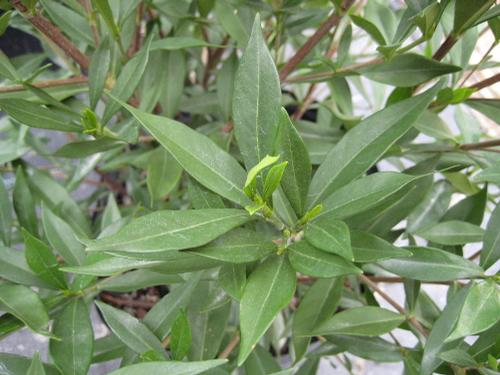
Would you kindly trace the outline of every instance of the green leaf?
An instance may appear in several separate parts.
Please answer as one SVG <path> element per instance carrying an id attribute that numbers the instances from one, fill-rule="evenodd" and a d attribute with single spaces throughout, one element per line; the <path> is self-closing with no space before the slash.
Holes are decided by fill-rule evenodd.
<path id="1" fill-rule="evenodd" d="M 375 24 L 363 17 L 355 15 L 349 15 L 354 24 L 369 34 L 373 40 L 377 42 L 380 45 L 385 45 L 386 41 L 383 35 L 379 30 Z"/>
<path id="2" fill-rule="evenodd" d="M 247 222 L 252 219 L 245 211 L 236 209 L 205 209 L 201 210 L 171 211 L 169 210 L 157 211 L 134 220 L 113 235 L 92 241 L 87 244 L 87 251 L 145 252 L 143 253 L 178 250 L 201 246 L 211 241 L 232 229 Z"/>
<path id="3" fill-rule="evenodd" d="M 224 30 L 235 40 L 236 40 L 240 47 L 244 47 L 247 43 L 249 38 L 249 34 L 241 19 L 238 14 L 238 10 L 231 4 L 226 0 L 221 0 L 215 2 L 214 10 L 216 17 L 221 24 Z"/>
<path id="4" fill-rule="evenodd" d="M 199 374 L 221 365 L 227 362 L 227 360 L 219 359 L 218 360 L 183 362 L 170 361 L 166 362 L 147 362 L 130 365 L 112 372 L 108 375 L 132 375 L 155 374 L 190 375 L 194 375 Z"/>
<path id="5" fill-rule="evenodd" d="M 405 317 L 401 315 L 385 309 L 373 306 L 364 306 L 349 309 L 336 314 L 332 317 L 324 321 L 309 332 L 305 333 L 307 336 L 339 334 L 359 336 L 377 336 L 389 332 L 398 327 L 401 323 L 405 321 Z"/>
<path id="6" fill-rule="evenodd" d="M 26 374 L 27 375 L 46 375 L 45 368 L 44 370 L 43 364 L 40 358 L 40 355 L 37 351 L 33 357 L 31 364 Z"/>
<path id="7" fill-rule="evenodd" d="M 437 114 L 428 110 L 423 112 L 419 119 L 415 122 L 414 127 L 421 132 L 425 134 L 440 140 L 454 140 L 455 136 L 448 127 L 438 114 Z"/>
<path id="8" fill-rule="evenodd" d="M 453 349 L 448 351 L 447 351 L 440 354 L 439 357 L 443 360 L 449 363 L 455 364 L 461 367 L 474 367 L 478 365 L 476 361 L 465 351 L 460 349 Z"/>
<path id="9" fill-rule="evenodd" d="M 256 181 L 258 176 L 263 170 L 277 162 L 281 156 L 275 156 L 267 155 L 250 169 L 248 173 L 245 181 L 244 190 L 247 195 L 251 197 L 255 194 L 257 182 Z"/>
<path id="10" fill-rule="evenodd" d="M 83 265 L 85 258 L 85 253 L 84 246 L 78 241 L 74 232 L 70 226 L 66 222 L 56 215 L 42 202 L 42 223 L 46 237 L 49 243 L 61 256 L 68 265 Z"/>
<path id="11" fill-rule="evenodd" d="M 366 263 L 381 261 L 386 259 L 406 257 L 412 256 L 411 252 L 395 246 L 379 237 L 376 236 L 370 233 L 359 231 L 351 231 L 351 244 L 355 262 Z"/>
<path id="12" fill-rule="evenodd" d="M 109 40 L 106 38 L 101 40 L 91 59 L 88 73 L 89 95 L 90 108 L 95 109 L 100 97 L 101 97 L 106 81 L 110 66 L 111 58 L 111 52 Z"/>
<path id="13" fill-rule="evenodd" d="M 180 181 L 182 174 L 182 168 L 178 163 L 163 147 L 160 147 L 152 153 L 148 167 L 147 181 L 147 185 L 151 200 L 151 203 L 161 199 L 171 192 Z"/>
<path id="14" fill-rule="evenodd" d="M 13 192 L 13 204 L 20 226 L 25 228 L 32 233 L 38 233 L 38 222 L 35 209 L 35 205 L 32 193 L 26 179 L 26 175 L 22 167 L 18 167 L 16 173 L 16 181 Z"/>
<path id="15" fill-rule="evenodd" d="M 108 0 L 92 0 L 92 4 L 101 15 L 114 38 L 120 42 L 120 32 L 119 28 L 116 23 L 111 9 Z"/>
<path id="16" fill-rule="evenodd" d="M 120 210 L 118 206 L 113 193 L 109 193 L 107 203 L 101 218 L 101 230 L 103 230 L 112 224 L 116 222 L 122 218 L 121 215 Z"/>
<path id="17" fill-rule="evenodd" d="M 500 163 L 496 163 L 481 170 L 478 174 L 473 176 L 473 181 L 477 183 L 486 182 L 492 183 L 500 186 Z"/>
<path id="18" fill-rule="evenodd" d="M 404 135 L 427 107 L 440 87 L 440 83 L 425 92 L 412 98 L 403 100 L 384 109 L 365 119 L 346 134 L 332 149 L 313 177 L 309 193 L 309 208 L 321 202 L 336 190 L 362 175 L 372 165 L 400 138 Z"/>
<path id="19" fill-rule="evenodd" d="M 26 261 L 31 269 L 43 280 L 56 289 L 67 289 L 67 285 L 64 273 L 59 270 L 59 265 L 55 256 L 47 245 L 23 228 L 22 232 L 24 239 Z"/>
<path id="20" fill-rule="evenodd" d="M 464 287 L 449 300 L 446 306 L 441 314 L 434 324 L 424 347 L 424 351 L 421 366 L 421 375 L 430 375 L 443 361 L 438 357 L 441 352 L 447 350 L 454 348 L 457 346 L 456 342 L 445 344 L 445 340 L 452 331 L 455 325 L 466 297 L 469 291 L 469 287 Z"/>
<path id="21" fill-rule="evenodd" d="M 423 281 L 447 281 L 480 276 L 484 273 L 481 268 L 472 262 L 454 254 L 439 249 L 422 247 L 412 247 L 407 249 L 413 253 L 412 257 L 390 259 L 379 262 L 379 265 L 385 269 L 400 276 Z"/>
<path id="22" fill-rule="evenodd" d="M 338 218 L 345 218 L 363 212 L 384 202 L 385 200 L 402 195 L 418 177 L 396 172 L 379 172 L 356 180 L 351 182 L 339 189 L 331 196 L 324 201 L 322 210 L 317 217 L 317 220 L 325 215 Z"/>
<path id="23" fill-rule="evenodd" d="M 495 2 L 494 0 L 457 0 L 455 4 L 454 20 L 453 27 L 453 35 L 458 36 L 464 33 L 468 29 L 475 25 L 476 21 L 478 21 L 481 17 Z"/>
<path id="24" fill-rule="evenodd" d="M 484 234 L 484 230 L 478 226 L 466 222 L 453 220 L 439 223 L 423 230 L 417 231 L 415 234 L 423 238 L 436 243 L 446 245 L 460 245 L 475 242 L 481 242 Z"/>
<path id="25" fill-rule="evenodd" d="M 209 189 L 232 201 L 244 206 L 251 202 L 242 190 L 246 176 L 243 169 L 235 159 L 216 145 L 212 140 L 182 124 L 168 118 L 147 114 L 125 104 L 126 108 L 176 159 L 186 172 L 203 185 Z"/>
<path id="26" fill-rule="evenodd" d="M 351 240 L 348 226 L 345 223 L 330 216 L 322 216 L 316 220 L 308 223 L 304 233 L 307 241 L 318 249 L 334 254 L 338 255 L 353 262 L 354 258 L 351 246 Z"/>
<path id="27" fill-rule="evenodd" d="M 278 128 L 278 119 L 280 108 L 281 90 L 277 71 L 272 58 L 268 50 L 262 34 L 259 15 L 256 15 L 251 36 L 244 53 L 240 61 L 240 65 L 236 74 L 233 98 L 233 115 L 235 134 L 237 142 L 247 169 L 249 169 L 260 162 L 266 155 L 272 153 Z"/>
<path id="28" fill-rule="evenodd" d="M 7 57 L 3 51 L 0 51 L 0 76 L 8 79 L 12 81 L 16 81 L 21 80 L 21 78 L 15 67 L 12 64 L 8 57 Z"/>
<path id="29" fill-rule="evenodd" d="M 280 185 L 283 175 L 289 162 L 285 161 L 270 168 L 266 176 L 263 193 L 263 199 L 266 201 L 270 200 L 274 192 Z"/>
<path id="30" fill-rule="evenodd" d="M 224 119 L 227 121 L 231 118 L 232 112 L 232 104 L 234 88 L 234 82 L 237 69 L 238 65 L 238 61 L 237 57 L 235 53 L 233 53 L 224 61 L 220 70 L 218 71 L 216 83 L 217 91 L 217 96 L 220 108 L 221 108 L 224 115 Z"/>
<path id="31" fill-rule="evenodd" d="M 229 296 L 238 301 L 241 300 L 246 283 L 246 266 L 243 264 L 224 264 L 219 270 L 218 277 L 218 281 L 220 285 Z"/>
<path id="32" fill-rule="evenodd" d="M 150 50 L 152 51 L 161 50 L 181 50 L 190 48 L 205 47 L 220 47 L 217 45 L 208 43 L 204 40 L 191 37 L 183 36 L 173 36 L 171 37 L 166 37 L 152 42 Z"/>
<path id="33" fill-rule="evenodd" d="M 5 245 L 10 246 L 11 240 L 12 214 L 12 206 L 10 202 L 9 196 L 4 184 L 3 178 L 0 178 L 0 237 Z"/>
<path id="34" fill-rule="evenodd" d="M 1 255 L 0 260 L 0 277 L 15 283 L 30 286 L 35 286 L 43 288 L 50 288 L 51 285 L 42 280 L 31 271 L 26 262 L 23 252 L 0 246 L 0 251 Z"/>
<path id="35" fill-rule="evenodd" d="M 166 74 L 168 78 L 163 88 L 164 89 L 160 98 L 160 103 L 166 116 L 173 118 L 176 114 L 178 110 L 183 91 L 186 72 L 186 61 L 185 54 L 180 51 L 172 51 L 167 53 L 166 54 L 165 70 L 167 70 Z"/>
<path id="36" fill-rule="evenodd" d="M 282 160 L 287 161 L 288 165 L 284 172 L 281 182 L 282 189 L 293 208 L 297 216 L 301 217 L 304 213 L 309 186 L 311 178 L 311 164 L 308 151 L 301 137 L 292 123 L 285 109 L 281 108 L 279 120 L 279 131 L 277 139 L 278 147 Z"/>
<path id="37" fill-rule="evenodd" d="M 500 100 L 496 99 L 471 99 L 464 102 L 469 106 L 475 110 L 480 112 L 494 121 L 498 121 L 500 114 Z"/>
<path id="38" fill-rule="evenodd" d="M 164 357 L 165 353 L 162 344 L 158 338 L 154 335 L 148 327 L 138 320 L 125 312 L 112 307 L 97 300 L 95 303 L 103 315 L 104 319 L 109 327 L 113 332 L 124 344 L 135 352 L 139 354 L 147 351 L 152 350 Z"/>
<path id="39" fill-rule="evenodd" d="M 76 159 L 83 158 L 102 152 L 110 151 L 115 149 L 126 145 L 126 143 L 115 139 L 106 137 L 102 137 L 95 140 L 91 140 L 72 142 L 66 144 L 57 150 L 53 155 L 57 157 Z"/>
<path id="40" fill-rule="evenodd" d="M 0 99 L 0 108 L 13 118 L 23 124 L 31 127 L 68 132 L 82 132 L 82 127 L 73 123 L 60 113 L 41 105 L 22 99 Z"/>
<path id="41" fill-rule="evenodd" d="M 121 71 L 114 85 L 109 94 L 112 98 L 116 98 L 122 101 L 126 101 L 131 97 L 138 85 L 146 68 L 149 56 L 149 50 L 152 39 L 148 39 L 144 47 L 130 60 L 126 64 Z M 120 103 L 115 100 L 112 100 L 106 104 L 106 108 L 102 117 L 102 121 L 105 125 L 120 108 Z"/>
<path id="42" fill-rule="evenodd" d="M 305 354 L 310 341 L 309 337 L 298 337 L 302 333 L 307 333 L 321 322 L 330 317 L 334 314 L 340 301 L 343 287 L 343 278 L 334 278 L 330 279 L 318 279 L 304 295 L 294 315 L 292 328 L 293 336 L 294 362 L 299 361 Z"/>
<path id="43" fill-rule="evenodd" d="M 89 311 L 84 301 L 80 299 L 76 299 L 69 303 L 64 309 L 56 318 L 53 325 L 53 333 L 58 339 L 50 339 L 50 354 L 56 365 L 64 373 L 79 375 L 86 375 L 92 360 L 94 336 L 92 326 L 89 315 Z"/>
<path id="44" fill-rule="evenodd" d="M 497 262 L 500 257 L 500 232 L 498 229 L 500 226 L 500 204 L 497 205 L 491 215 L 484 236 L 483 244 L 483 248 L 481 252 L 480 265 L 485 269 L 490 267 Z"/>
<path id="45" fill-rule="evenodd" d="M 6 374 L 27 374 L 33 359 L 25 357 L 7 353 L 0 353 L 0 361 L 2 364 L 2 371 Z M 47 375 L 60 375 L 60 373 L 54 366 L 50 365 L 44 364 L 44 370 Z"/>
<path id="46" fill-rule="evenodd" d="M 388 62 L 380 64 L 375 64 L 359 70 L 359 73 L 369 79 L 382 83 L 400 87 L 412 87 L 421 84 L 439 76 L 454 73 L 462 69 L 458 66 L 441 63 L 435 60 L 424 57 L 416 54 L 409 53 L 396 56 Z"/>
<path id="47" fill-rule="evenodd" d="M 183 283 L 184 279 L 178 275 L 165 274 L 146 269 L 139 269 L 114 277 L 105 279 L 99 283 L 99 289 L 104 290 L 118 292 L 130 292 L 139 289 L 150 287 L 157 285 L 167 285 L 177 283 Z"/>
<path id="48" fill-rule="evenodd" d="M 11 314 L 19 319 L 32 330 L 38 333 L 46 335 L 49 321 L 49 317 L 45 307 L 38 295 L 29 288 L 24 286 L 4 283 L 0 285 L 0 304 L 1 310 Z"/>
<path id="49" fill-rule="evenodd" d="M 343 258 L 323 251 L 316 248 L 305 241 L 299 241 L 291 245 L 288 250 L 290 261 L 294 269 L 308 276 L 328 278 L 351 274 L 360 274 L 362 271 Z"/>
<path id="50" fill-rule="evenodd" d="M 454 329 L 446 340 L 448 342 L 467 336 L 475 335 L 484 331 L 496 324 L 500 319 L 500 291 L 493 281 L 489 281 L 481 284 L 476 283 L 471 287 L 463 305 L 456 325 Z"/>
<path id="51" fill-rule="evenodd" d="M 191 344 L 191 331 L 188 320 L 186 312 L 184 310 L 180 310 L 179 314 L 172 324 L 172 328 L 170 336 L 170 347 L 172 358 L 175 360 L 182 360 L 186 356 L 189 351 L 189 348 Z"/>
<path id="52" fill-rule="evenodd" d="M 2 36 L 4 34 L 8 27 L 11 15 L 12 15 L 12 11 L 6 11 L 8 12 L 4 12 L 0 17 L 0 36 Z"/>
<path id="53" fill-rule="evenodd" d="M 212 208 L 226 208 L 223 198 L 219 195 L 207 189 L 202 185 L 195 180 L 189 177 L 188 190 L 188 194 L 192 204 L 193 208 L 197 209 Z"/>
<path id="54" fill-rule="evenodd" d="M 383 363 L 388 362 L 399 362 L 403 360 L 403 352 L 402 348 L 385 340 L 378 337 L 362 337 L 338 335 L 327 335 L 326 339 L 342 349 L 361 358 Z"/>
<path id="55" fill-rule="evenodd" d="M 276 250 L 276 245 L 270 240 L 260 233 L 248 229 L 238 228 L 223 235 L 206 245 L 188 251 L 194 254 L 205 257 L 225 262 L 238 264 L 239 263 L 250 263 L 269 255 Z"/>
<path id="56" fill-rule="evenodd" d="M 295 273 L 288 260 L 285 256 L 271 256 L 254 270 L 248 279 L 240 304 L 240 319 L 241 339 L 240 350 L 238 356 L 238 365 L 241 365 L 246 359 L 255 345 L 265 333 L 279 312 L 286 307 L 292 298 L 295 291 L 296 281 Z"/>

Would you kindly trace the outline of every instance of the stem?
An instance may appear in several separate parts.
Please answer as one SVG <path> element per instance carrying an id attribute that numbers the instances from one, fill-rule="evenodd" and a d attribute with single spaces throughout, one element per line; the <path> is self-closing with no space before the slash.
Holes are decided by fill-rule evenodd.
<path id="1" fill-rule="evenodd" d="M 240 340 L 240 335 L 238 331 L 236 331 L 230 342 L 228 344 L 222 351 L 217 358 L 222 359 L 227 359 L 231 353 L 235 348 L 238 344 Z"/>
<path id="2" fill-rule="evenodd" d="M 372 290 L 376 292 L 400 313 L 403 315 L 407 316 L 407 318 L 409 323 L 419 332 L 425 337 L 428 337 L 428 332 L 415 317 L 408 316 L 406 310 L 375 284 L 374 282 L 364 275 L 359 275 L 358 277 L 361 282 L 372 289 Z"/>
<path id="3" fill-rule="evenodd" d="M 459 87 L 462 87 L 465 83 L 471 76 L 474 72 L 478 70 L 481 65 L 485 62 L 488 56 L 495 47 L 497 45 L 497 41 L 495 39 L 493 42 L 481 59 L 478 64 L 475 65 L 473 69 L 471 69 L 469 73 L 464 77 Z"/>
<path id="4" fill-rule="evenodd" d="M 280 80 L 284 81 L 288 76 L 295 68 L 311 51 L 319 42 L 329 31 L 332 27 L 337 26 L 341 18 L 341 16 L 334 12 L 334 13 L 327 18 L 327 19 L 306 42 L 285 65 L 280 72 Z M 344 10 L 349 8 L 353 4 L 354 0 L 344 0 L 342 7 Z"/>
<path id="5" fill-rule="evenodd" d="M 46 80 L 42 81 L 33 83 L 32 86 L 43 89 L 52 87 L 56 87 L 69 85 L 80 84 L 86 84 L 88 81 L 87 77 L 83 76 L 74 77 L 65 79 Z M 0 93 L 8 93 L 12 92 L 25 91 L 26 87 L 22 85 L 12 85 L 0 87 Z"/>
<path id="6" fill-rule="evenodd" d="M 458 40 L 456 37 L 450 34 L 445 40 L 433 56 L 433 59 L 439 61 L 443 59 L 444 57 L 451 49 L 456 43 Z"/>
<path id="7" fill-rule="evenodd" d="M 20 0 L 11 0 L 11 4 L 38 30 L 60 48 L 80 66 L 82 70 L 87 71 L 89 66 L 89 58 L 81 52 L 72 42 L 65 37 L 61 31 L 46 18 L 38 14 L 32 15 L 26 7 L 22 4 Z"/>
<path id="8" fill-rule="evenodd" d="M 474 143 L 464 144 L 463 144 L 458 147 L 462 150 L 474 150 L 500 146 L 500 139 L 494 139 L 492 140 Z M 499 76 L 500 78 L 500 73 Z"/>
<path id="9" fill-rule="evenodd" d="M 487 87 L 491 86 L 496 83 L 499 82 L 500 82 L 500 73 L 498 73 L 491 77 L 476 83 L 468 87 L 478 90 L 480 90 Z"/>

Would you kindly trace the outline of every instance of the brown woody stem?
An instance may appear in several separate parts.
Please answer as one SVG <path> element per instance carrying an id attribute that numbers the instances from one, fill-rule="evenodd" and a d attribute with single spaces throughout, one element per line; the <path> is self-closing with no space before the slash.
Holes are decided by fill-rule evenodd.
<path id="1" fill-rule="evenodd" d="M 476 83 L 470 86 L 469 88 L 474 88 L 472 89 L 480 90 L 487 87 L 491 86 L 496 83 L 499 82 L 500 82 L 500 73 L 497 73 L 491 77 Z"/>
<path id="2" fill-rule="evenodd" d="M 463 144 L 458 147 L 463 150 L 474 150 L 487 148 L 500 146 L 500 139 L 494 139 L 492 140 L 474 143 L 464 144 Z"/>
<path id="3" fill-rule="evenodd" d="M 433 56 L 433 59 L 438 61 L 442 60 L 455 44 L 458 40 L 457 38 L 452 35 L 449 35 Z"/>
<path id="4" fill-rule="evenodd" d="M 238 331 L 234 334 L 234 335 L 231 340 L 228 344 L 222 351 L 219 355 L 218 358 L 220 359 L 224 359 L 228 358 L 231 353 L 236 347 L 238 344 L 240 340 L 240 335 Z"/>

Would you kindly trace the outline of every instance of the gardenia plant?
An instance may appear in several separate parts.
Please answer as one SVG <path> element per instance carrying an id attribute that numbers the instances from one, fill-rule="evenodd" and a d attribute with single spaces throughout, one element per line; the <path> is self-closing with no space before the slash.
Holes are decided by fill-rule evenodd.
<path id="1" fill-rule="evenodd" d="M 112 360 L 120 367 L 112 375 L 328 374 L 317 368 L 324 357 L 354 373 L 356 357 L 378 362 L 401 362 L 405 374 L 496 374 L 499 354 L 500 295 L 497 272 L 500 253 L 500 171 L 498 42 L 500 38 L 500 5 L 493 0 L 390 1 L 386 0 L 128 0 L 2 0 L 1 33 L 9 26 L 37 36 L 44 51 L 13 57 L 0 53 L 1 160 L 0 207 L 0 336 L 6 337 L 26 328 L 48 339 L 48 356 L 28 358 L 20 352 L 0 353 L 0 374 L 87 374 L 91 365 Z M 89 313 L 95 308 L 109 329 L 107 336 L 95 338 Z M 446 303 L 436 303 L 422 286 L 429 283 L 447 288 Z M 385 287 L 398 284 L 404 300 Z M 481 41 L 483 53 L 471 59 Z"/>

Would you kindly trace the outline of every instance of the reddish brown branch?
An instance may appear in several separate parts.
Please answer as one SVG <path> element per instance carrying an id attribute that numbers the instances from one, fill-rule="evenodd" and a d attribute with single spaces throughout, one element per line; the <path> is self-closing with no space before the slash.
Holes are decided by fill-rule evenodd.
<path id="1" fill-rule="evenodd" d="M 73 78 L 62 79 L 46 80 L 33 83 L 32 85 L 38 88 L 44 89 L 46 88 L 64 86 L 78 84 L 87 84 L 88 78 L 84 76 L 71 77 Z M 11 85 L 7 86 L 0 87 L 0 93 L 5 93 L 23 91 L 27 89 L 22 85 Z"/>
<path id="2" fill-rule="evenodd" d="M 284 81 L 288 76 L 296 67 L 311 51 L 328 32 L 332 28 L 338 24 L 341 18 L 341 15 L 334 13 L 327 18 L 327 19 L 306 42 L 285 65 L 280 72 L 280 80 Z M 352 4 L 353 4 L 354 0 L 345 0 L 342 6 L 344 10 L 349 9 Z"/>
<path id="3" fill-rule="evenodd" d="M 46 18 L 39 14 L 32 15 L 26 7 L 22 4 L 20 0 L 12 0 L 11 3 L 32 25 L 66 53 L 71 58 L 85 71 L 87 71 L 89 66 L 89 58 L 79 50 L 71 41 L 67 39 L 61 31 Z"/>
<path id="4" fill-rule="evenodd" d="M 458 39 L 451 35 L 449 35 L 438 49 L 433 56 L 433 59 L 438 61 L 442 60 L 455 44 L 456 43 Z"/>
<path id="5" fill-rule="evenodd" d="M 492 140 L 474 143 L 464 144 L 460 145 L 459 148 L 463 150 L 474 150 L 500 146 L 500 139 L 494 139 Z"/>
<path id="6" fill-rule="evenodd" d="M 218 358 L 220 359 L 224 359 L 228 358 L 231 353 L 235 348 L 238 344 L 240 340 L 240 337 L 239 332 L 236 332 L 229 343 L 228 344 L 222 351 L 219 355 Z"/>
<path id="7" fill-rule="evenodd" d="M 469 88 L 480 90 L 487 87 L 491 86 L 496 83 L 499 82 L 500 82 L 500 73 L 496 73 L 498 74 L 494 75 L 491 77 L 476 83 L 470 86 Z"/>

